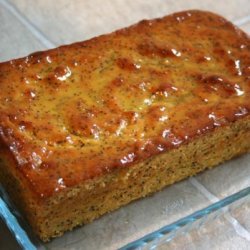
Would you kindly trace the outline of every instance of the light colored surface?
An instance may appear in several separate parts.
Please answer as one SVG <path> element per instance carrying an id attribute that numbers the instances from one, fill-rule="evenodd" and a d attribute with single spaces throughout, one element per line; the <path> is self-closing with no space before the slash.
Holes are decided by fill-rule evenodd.
<path id="1" fill-rule="evenodd" d="M 55 1 L 47 0 L 36 1 L 35 5 L 33 0 L 10 0 L 24 16 L 25 15 L 38 29 L 44 33 L 49 40 L 56 44 L 69 43 L 79 40 L 84 40 L 91 37 L 112 31 L 119 28 L 132 24 L 142 19 L 159 17 L 176 11 L 180 11 L 186 9 L 205 9 L 217 12 L 232 20 L 237 20 L 249 14 L 250 14 L 250 6 L 249 1 L 244 0 L 234 1 L 229 0 L 216 2 L 213 0 L 201 1 L 193 0 L 189 1 L 163 0 L 129 0 L 125 1 L 119 0 L 107 0 L 109 1 L 98 0 L 90 1 L 92 0 L 83 1 L 79 0 L 73 1 L 57 0 L 55 5 Z"/>
<path id="2" fill-rule="evenodd" d="M 12 14 L 7 11 L 0 5 L 0 31 L 1 35 L 0 44 L 0 61 L 8 60 L 8 59 L 12 58 L 26 55 L 32 51 L 44 49 L 44 46 L 30 33 L 28 29 L 15 18 L 13 18 Z"/>
<path id="3" fill-rule="evenodd" d="M 250 155 L 245 155 L 223 164 L 219 168 L 215 168 L 209 171 L 203 172 L 195 178 L 206 187 L 209 192 L 216 194 L 218 198 L 223 198 L 235 192 L 235 187 L 240 190 L 249 186 L 250 184 L 250 168 L 243 167 L 250 163 Z M 218 180 L 224 180 L 219 182 Z"/>
<path id="4" fill-rule="evenodd" d="M 210 222 L 197 230 L 192 230 L 187 234 L 181 235 L 167 245 L 162 245 L 164 246 L 159 247 L 159 250 L 169 249 L 173 249 L 178 250 L 178 249 L 187 250 L 211 250 L 209 249 L 218 250 L 224 250 L 224 249 L 228 250 L 249 249 L 250 243 L 245 239 L 236 234 L 234 228 L 231 223 L 230 224 L 225 217 L 221 217 L 216 220 Z M 247 221 L 249 214 L 248 214 L 250 207 L 250 205 L 246 205 L 241 207 L 241 209 L 238 209 L 244 212 L 240 215 Z"/>
<path id="5" fill-rule="evenodd" d="M 81 1 L 59 0 L 55 1 L 47 0 L 0 0 L 0 62 L 17 57 L 24 56 L 37 50 L 41 50 L 62 44 L 82 40 L 126 26 L 143 19 L 158 17 L 177 11 L 188 9 L 203 9 L 217 12 L 240 25 L 245 31 L 250 32 L 250 0 L 233 1 L 229 0 L 218 1 L 210 0 L 205 1 L 163 0 L 148 1 L 142 0 L 130 0 L 126 1 L 118 0 L 87 0 Z M 114 249 L 165 225 L 179 218 L 205 206 L 242 188 L 250 185 L 250 156 L 248 155 L 225 164 L 219 168 L 204 173 L 193 179 L 175 185 L 153 196 L 131 204 L 113 213 L 107 215 L 89 225 L 73 231 L 47 245 L 52 249 L 96 249 L 96 247 L 107 249 Z M 167 245 L 162 246 L 161 249 L 169 248 L 176 249 L 250 249 L 250 241 L 239 234 L 231 221 L 222 218 L 219 220 L 206 226 L 197 232 L 192 232 L 188 235 L 178 238 Z M 250 206 L 244 206 L 234 211 L 232 215 L 250 235 Z M 0 239 L 0 246 L 9 250 L 8 234 L 4 229 L 2 233 Z M 4 227 L 0 222 L 0 229 Z M 93 238 L 94 233 L 97 237 Z M 70 245 L 65 246 L 66 242 Z"/>

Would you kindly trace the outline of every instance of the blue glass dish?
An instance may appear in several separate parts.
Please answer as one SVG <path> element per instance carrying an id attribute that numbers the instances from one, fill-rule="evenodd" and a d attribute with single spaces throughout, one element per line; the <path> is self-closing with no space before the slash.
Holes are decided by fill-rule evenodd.
<path id="1" fill-rule="evenodd" d="M 217 218 L 227 210 L 232 209 L 246 202 L 250 202 L 250 187 L 248 187 L 205 208 L 198 211 L 175 222 L 165 226 L 143 237 L 120 248 L 122 250 L 149 249 L 155 249 L 159 244 L 163 244 L 169 242 L 180 233 L 188 233 L 190 228 L 199 227 L 203 224 L 207 222 Z M 42 243 L 37 239 L 35 239 L 35 236 L 31 236 L 32 233 L 27 229 L 28 227 L 22 219 L 19 213 L 13 211 L 13 206 L 9 201 L 5 202 L 6 197 L 4 198 L 0 198 L 0 214 L 6 223 L 8 227 L 15 236 L 19 244 L 25 249 L 32 250 L 38 249 L 43 249 Z M 3 191 L 0 192 L 3 194 Z"/>
<path id="2" fill-rule="evenodd" d="M 161 244 L 163 244 L 171 240 L 175 237 L 180 233 L 188 233 L 191 227 L 199 227 L 203 224 L 207 222 L 217 218 L 227 210 L 230 210 L 246 202 L 250 202 L 250 187 L 249 187 L 242 190 L 207 207 L 198 211 L 175 222 L 169 225 L 167 225 L 135 241 L 128 244 L 120 249 L 121 250 L 149 249 L 154 249 Z"/>
<path id="3" fill-rule="evenodd" d="M 183 181 L 170 186 L 150 196 L 131 203 L 126 206 L 104 216 L 90 224 L 77 228 L 70 232 L 65 233 L 62 237 L 57 238 L 48 243 L 43 243 L 35 236 L 30 227 L 12 203 L 2 188 L 0 188 L 0 215 L 22 248 L 27 250 L 40 249 L 60 250 L 79 249 L 120 249 L 124 250 L 145 249 L 154 249 L 164 244 L 170 244 L 176 241 L 180 235 L 191 233 L 193 229 L 200 229 L 210 224 L 209 222 L 217 221 L 229 212 L 239 209 L 245 204 L 249 204 L 250 200 L 250 155 L 245 155 L 221 165 L 220 167 L 204 172 L 195 177 Z M 209 195 L 204 194 L 204 188 Z M 198 182 L 198 186 L 194 184 Z"/>

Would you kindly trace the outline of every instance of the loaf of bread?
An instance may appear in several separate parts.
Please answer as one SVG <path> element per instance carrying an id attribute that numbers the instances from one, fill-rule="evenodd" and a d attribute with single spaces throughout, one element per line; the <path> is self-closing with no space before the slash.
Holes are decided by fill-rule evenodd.
<path id="1" fill-rule="evenodd" d="M 102 215 L 134 200 L 161 189 L 166 186 L 246 152 L 250 150 L 250 40 L 247 35 L 222 17 L 212 13 L 201 11 L 185 11 L 158 19 L 142 21 L 130 27 L 86 41 L 32 54 L 23 58 L 0 63 L 0 181 L 29 222 L 35 233 L 44 241 L 60 235 L 78 225 L 88 223 Z"/>

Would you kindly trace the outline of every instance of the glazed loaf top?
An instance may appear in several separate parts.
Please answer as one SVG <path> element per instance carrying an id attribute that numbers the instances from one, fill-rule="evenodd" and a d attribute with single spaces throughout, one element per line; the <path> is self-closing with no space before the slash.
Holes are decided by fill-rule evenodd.
<path id="1" fill-rule="evenodd" d="M 130 27 L 86 41 L 64 46 L 47 51 L 35 53 L 24 58 L 9 61 L 0 64 L 0 126 L 1 148 L 9 151 L 16 163 L 16 169 L 29 182 L 29 187 L 40 197 L 48 197 L 63 189 L 117 168 L 124 167 L 179 146 L 195 137 L 248 115 L 250 111 L 250 40 L 248 36 L 223 18 L 212 13 L 200 11 L 185 11 L 154 20 L 142 21 Z"/>

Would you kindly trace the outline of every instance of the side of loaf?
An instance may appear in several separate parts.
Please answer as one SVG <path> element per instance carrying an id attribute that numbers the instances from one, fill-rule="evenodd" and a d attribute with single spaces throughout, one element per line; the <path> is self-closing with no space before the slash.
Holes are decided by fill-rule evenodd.
<path id="1" fill-rule="evenodd" d="M 225 19 L 215 14 L 202 11 L 185 11 L 157 19 L 142 21 L 130 27 L 86 41 L 64 46 L 0 64 L 0 182 L 23 213 L 38 236 L 45 241 L 58 236 L 78 225 L 86 224 L 106 213 L 139 198 L 146 196 L 169 185 L 249 151 L 250 143 L 250 40 L 247 35 Z"/>
<path id="2" fill-rule="evenodd" d="M 9 171 L 8 166 L 0 165 L 1 172 L 0 177 L 1 182 L 6 187 L 17 206 L 24 212 L 32 227 L 36 233 L 43 241 L 47 241 L 52 237 L 57 237 L 77 226 L 88 223 L 106 213 L 114 210 L 134 200 L 148 195 L 161 189 L 166 186 L 198 173 L 208 168 L 211 168 L 234 157 L 250 151 L 250 118 L 248 117 L 233 123 L 229 126 L 221 128 L 217 128 L 214 132 L 198 137 L 188 144 L 180 147 L 171 151 L 149 159 L 128 169 L 120 169 L 89 181 L 66 190 L 57 196 L 53 196 L 41 204 L 37 204 L 36 200 L 27 195 L 27 190 L 22 185 L 23 181 L 17 173 Z M 6 165 L 11 163 L 6 160 Z M 4 160 L 4 155 L 0 157 Z"/>

